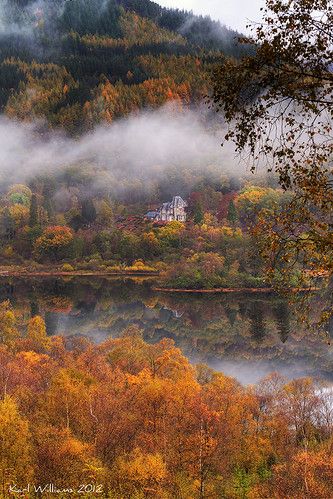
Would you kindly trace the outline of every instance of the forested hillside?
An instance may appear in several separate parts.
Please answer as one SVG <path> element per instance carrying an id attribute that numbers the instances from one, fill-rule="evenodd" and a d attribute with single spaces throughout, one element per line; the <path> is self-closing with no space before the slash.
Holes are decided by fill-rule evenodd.
<path id="1" fill-rule="evenodd" d="M 263 211 L 280 213 L 289 197 L 277 190 L 275 179 L 258 179 L 257 186 L 250 185 L 243 167 L 241 180 L 234 170 L 234 152 L 228 150 L 222 155 L 216 130 L 221 126 L 201 112 L 202 103 L 210 92 L 210 72 L 221 58 L 238 58 L 249 49 L 238 41 L 239 34 L 206 17 L 195 16 L 189 12 L 166 9 L 149 0 L 58 0 L 54 1 L 2 0 L 0 13 L 1 53 L 0 75 L 2 112 L 10 119 L 0 123 L 8 138 L 1 146 L 3 161 L 0 180 L 0 264 L 5 265 L 52 265 L 57 268 L 80 271 L 159 271 L 163 277 L 163 283 L 169 287 L 202 289 L 229 286 L 265 286 L 262 263 L 249 232 Z M 180 194 L 188 203 L 187 224 L 173 221 L 166 228 L 145 219 L 145 212 Z M 75 137 L 62 140 L 56 132 L 60 130 Z M 16 120 L 34 123 L 30 128 L 16 124 Z M 151 111 L 168 103 L 173 105 L 157 112 Z M 129 120 L 116 120 L 129 115 Z M 45 133 L 49 127 L 54 133 Z"/>
<path id="2" fill-rule="evenodd" d="M 193 104 L 202 100 L 209 90 L 209 74 L 214 63 L 224 55 L 238 58 L 247 48 L 237 42 L 239 35 L 207 17 L 196 16 L 188 12 L 163 8 L 149 0 L 58 0 L 37 2 L 33 0 L 1 0 L 0 5 L 0 110 L 10 117 L 28 121 L 44 117 L 53 128 L 59 127 L 73 134 L 81 133 L 102 122 L 108 122 L 142 108 L 155 108 L 170 100 L 176 100 L 180 106 Z"/>

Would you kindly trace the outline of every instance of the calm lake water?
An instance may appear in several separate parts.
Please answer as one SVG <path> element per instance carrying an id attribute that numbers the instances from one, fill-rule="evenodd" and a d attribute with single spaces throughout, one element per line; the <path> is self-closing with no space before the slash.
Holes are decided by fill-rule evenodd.
<path id="1" fill-rule="evenodd" d="M 149 342 L 156 342 L 165 337 L 171 338 L 193 362 L 203 363 L 234 376 L 244 383 L 255 382 L 268 373 L 275 370 L 289 377 L 312 376 L 333 380 L 333 346 L 329 345 L 328 337 L 312 331 L 306 331 L 297 323 L 294 312 L 285 300 L 278 296 L 236 295 L 188 295 L 159 293 L 152 290 L 153 281 L 149 279 L 123 279 L 91 277 L 69 278 L 40 278 L 36 279 L 0 278 L 0 300 L 10 299 L 23 325 L 32 315 L 41 314 L 45 319 L 49 335 L 62 334 L 68 337 L 75 335 L 84 335 L 97 342 L 107 338 L 119 336 L 128 325 L 137 324 L 144 332 L 144 339 Z M 333 326 L 328 335 L 333 339 Z"/>

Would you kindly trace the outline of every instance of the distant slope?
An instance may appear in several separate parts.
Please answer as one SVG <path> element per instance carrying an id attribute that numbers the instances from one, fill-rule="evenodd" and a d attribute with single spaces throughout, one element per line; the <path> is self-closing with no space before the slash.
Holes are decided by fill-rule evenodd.
<path id="1" fill-rule="evenodd" d="M 60 127 L 72 134 L 77 134 L 92 128 L 101 121 L 110 121 L 144 107 L 157 107 L 170 100 L 176 101 L 179 106 L 189 105 L 200 101 L 209 90 L 209 72 L 212 65 L 222 55 L 238 57 L 247 50 L 237 42 L 237 33 L 229 30 L 208 17 L 195 16 L 185 11 L 166 9 L 149 0 L 0 0 L 0 109 L 10 117 L 26 120 L 45 118 L 51 127 Z"/>
<path id="2" fill-rule="evenodd" d="M 126 9 L 131 10 L 144 17 L 151 19 L 160 26 L 180 34 L 186 38 L 188 42 L 198 47 L 213 50 L 221 50 L 227 55 L 238 57 L 245 53 L 244 48 L 237 43 L 237 39 L 240 35 L 237 31 L 229 29 L 218 21 L 214 21 L 208 16 L 198 16 L 184 10 L 164 8 L 149 0 L 118 0 L 118 4 L 122 5 Z"/>

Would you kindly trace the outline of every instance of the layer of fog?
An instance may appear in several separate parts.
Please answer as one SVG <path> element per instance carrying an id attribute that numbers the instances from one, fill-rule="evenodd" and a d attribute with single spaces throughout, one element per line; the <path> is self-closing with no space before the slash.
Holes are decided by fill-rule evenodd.
<path id="1" fill-rule="evenodd" d="M 221 174 L 234 171 L 238 176 L 240 169 L 231 144 L 221 149 L 222 129 L 218 126 L 209 126 L 206 120 L 202 120 L 199 114 L 193 111 L 176 112 L 172 107 L 166 107 L 156 111 L 146 112 L 117 121 L 110 125 L 104 125 L 78 139 L 72 139 L 56 132 L 40 133 L 41 128 L 38 123 L 30 124 L 15 122 L 4 117 L 0 117 L 0 184 L 27 182 L 33 175 L 49 173 L 55 174 L 65 167 L 76 165 L 92 164 L 106 171 L 110 176 L 110 180 L 137 179 L 149 182 L 167 176 L 169 168 L 180 168 L 209 173 L 212 170 Z"/>
<path id="2" fill-rule="evenodd" d="M 312 376 L 319 377 L 323 379 L 328 379 L 327 372 L 319 366 L 314 367 L 305 362 L 299 361 L 291 356 L 287 361 L 280 361 L 276 359 L 256 361 L 245 361 L 244 359 L 234 360 L 224 359 L 208 362 L 209 367 L 216 371 L 222 372 L 226 375 L 236 378 L 239 382 L 245 385 L 255 384 L 273 372 L 278 373 L 288 380 Z"/>
<path id="3" fill-rule="evenodd" d="M 239 35 L 240 34 L 223 24 L 217 21 L 213 21 L 208 17 L 189 15 L 187 19 L 184 23 L 179 29 L 178 32 L 182 35 L 186 37 L 191 34 L 193 39 L 199 44 L 203 42 L 200 39 L 200 31 L 204 30 L 204 35 L 206 39 L 206 42 L 211 41 L 218 41 L 227 43 L 232 47 L 237 41 Z M 197 41 L 196 39 L 196 31 L 199 34 Z M 203 35 L 201 32 L 201 38 Z"/>
<path id="4" fill-rule="evenodd" d="M 47 17 L 46 21 L 50 21 L 51 14 L 59 16 L 63 10 L 66 0 L 57 0 L 53 2 L 49 2 L 49 0 L 33 0 L 24 5 L 16 4 L 7 0 L 0 0 L 0 36 L 7 35 L 19 35 L 27 37 L 33 35 L 34 29 L 41 23 L 45 23 L 45 16 Z"/>

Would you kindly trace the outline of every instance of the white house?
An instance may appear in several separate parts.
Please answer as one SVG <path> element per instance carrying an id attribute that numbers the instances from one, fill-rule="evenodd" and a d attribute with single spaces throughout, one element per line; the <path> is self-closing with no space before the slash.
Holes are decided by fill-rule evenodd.
<path id="1" fill-rule="evenodd" d="M 157 210 L 148 212 L 146 215 L 146 218 L 156 221 L 168 222 L 175 221 L 185 222 L 187 217 L 186 209 L 188 205 L 180 196 L 174 196 L 171 202 L 163 203 Z"/>

